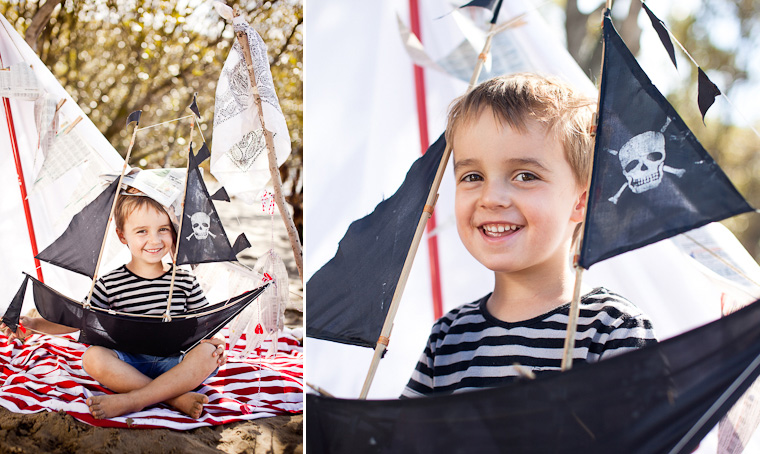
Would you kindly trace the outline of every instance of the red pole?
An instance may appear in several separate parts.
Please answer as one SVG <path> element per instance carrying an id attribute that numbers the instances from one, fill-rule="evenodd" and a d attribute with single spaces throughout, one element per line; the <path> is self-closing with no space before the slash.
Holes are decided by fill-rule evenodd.
<path id="1" fill-rule="evenodd" d="M 434 317 L 437 321 L 443 314 L 443 309 L 437 236 L 430 236 L 430 233 L 435 229 L 436 223 L 435 213 L 432 213 L 430 218 L 427 223 L 429 260 L 430 264 L 431 284 Z M 421 154 L 424 154 L 429 146 L 425 83 L 424 76 L 424 69 L 417 65 L 414 65 L 414 74 L 418 119 L 420 135 Z M 421 41 L 422 37 L 419 16 L 419 6 L 417 0 L 409 0 L 411 30 Z"/>
<path id="2" fill-rule="evenodd" d="M 44 283 L 40 261 L 35 257 L 38 253 L 37 243 L 32 220 L 31 211 L 29 206 L 23 173 L 13 119 L 11 110 L 10 99 L 3 97 L 3 104 L 5 111 L 11 147 L 16 167 L 19 185 L 31 244 L 38 280 Z M 2 60 L 0 56 L 0 65 L 2 65 Z"/>

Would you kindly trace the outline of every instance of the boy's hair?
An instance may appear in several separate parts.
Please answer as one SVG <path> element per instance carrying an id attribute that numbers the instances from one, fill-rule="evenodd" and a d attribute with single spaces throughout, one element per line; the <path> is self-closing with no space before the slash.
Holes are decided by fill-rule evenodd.
<path id="1" fill-rule="evenodd" d="M 148 196 L 136 195 L 130 195 L 140 193 L 132 187 L 125 191 L 129 194 L 119 194 L 114 212 L 114 221 L 117 229 L 123 231 L 126 220 L 133 212 L 142 207 L 150 207 L 161 213 L 167 213 L 165 209 L 160 203 Z M 171 220 L 169 216 L 173 237 L 176 238 L 176 232 Z"/>
<path id="2" fill-rule="evenodd" d="M 501 124 L 506 124 L 521 132 L 526 132 L 528 121 L 536 121 L 546 128 L 547 133 L 555 134 L 562 144 L 568 162 L 579 185 L 584 188 L 589 182 L 593 141 L 590 131 L 595 101 L 583 95 L 558 79 L 527 73 L 520 73 L 511 75 L 497 77 L 484 82 L 465 95 L 455 100 L 450 107 L 446 132 L 446 140 L 451 145 L 458 128 L 475 119 L 486 109 L 490 109 Z"/>

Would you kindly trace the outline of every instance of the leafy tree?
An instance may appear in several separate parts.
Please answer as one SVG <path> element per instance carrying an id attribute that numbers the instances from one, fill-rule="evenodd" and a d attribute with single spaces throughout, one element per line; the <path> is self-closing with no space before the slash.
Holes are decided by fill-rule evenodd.
<path id="1" fill-rule="evenodd" d="M 201 128 L 208 142 L 213 138 L 212 123 L 215 87 L 224 61 L 235 39 L 232 26 L 219 17 L 209 2 L 198 0 L 179 2 L 164 0 L 100 0 L 89 2 L 69 0 L 22 0 L 0 4 L 0 11 L 19 31 L 110 142 L 124 155 L 131 140 L 124 127 L 126 118 L 133 110 L 143 110 L 142 122 L 146 125 L 161 123 L 187 115 L 193 95 L 196 91 L 203 121 Z M 292 204 L 298 229 L 302 232 L 302 52 L 303 9 L 300 0 L 267 0 L 262 2 L 230 2 L 230 6 L 245 3 L 252 5 L 240 8 L 268 45 L 273 79 L 290 132 L 293 154 L 281 168 L 288 202 Z M 138 136 L 130 162 L 144 167 L 181 167 L 185 165 L 191 124 L 188 119 L 157 127 Z M 192 140 L 197 143 L 199 139 L 196 133 Z"/>

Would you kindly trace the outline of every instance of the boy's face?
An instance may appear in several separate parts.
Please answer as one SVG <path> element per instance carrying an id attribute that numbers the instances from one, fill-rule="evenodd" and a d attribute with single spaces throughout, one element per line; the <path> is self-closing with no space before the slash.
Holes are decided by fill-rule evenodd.
<path id="1" fill-rule="evenodd" d="M 153 265 L 161 263 L 161 259 L 170 252 L 173 245 L 173 238 L 171 225 L 168 215 L 164 212 L 160 212 L 150 206 L 141 206 L 136 209 L 125 219 L 123 232 L 117 229 L 117 233 L 121 242 L 127 245 L 134 261 L 142 265 Z"/>
<path id="2" fill-rule="evenodd" d="M 585 205 L 585 191 L 577 185 L 561 143 L 536 122 L 529 122 L 525 135 L 507 125 L 502 126 L 490 110 L 486 110 L 470 122 L 459 126 L 453 140 L 454 168 L 456 184 L 455 211 L 458 233 L 468 251 L 487 268 L 497 273 L 546 272 L 542 276 L 551 276 L 568 265 L 573 229 L 583 220 Z"/>

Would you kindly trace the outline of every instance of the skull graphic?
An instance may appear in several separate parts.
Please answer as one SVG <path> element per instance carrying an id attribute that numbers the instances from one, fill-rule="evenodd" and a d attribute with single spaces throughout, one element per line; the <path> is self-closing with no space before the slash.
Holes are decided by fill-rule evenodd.
<path id="1" fill-rule="evenodd" d="M 618 156 L 626 181 L 614 196 L 607 199 L 615 205 L 627 186 L 634 194 L 639 194 L 659 186 L 663 177 L 663 171 L 672 174 L 680 178 L 686 170 L 673 168 L 665 164 L 666 153 L 665 148 L 665 138 L 664 133 L 671 121 L 670 117 L 666 117 L 666 121 L 660 131 L 647 131 L 632 138 L 625 143 L 619 152 L 611 149 L 606 149 L 610 154 Z"/>
<path id="2" fill-rule="evenodd" d="M 648 131 L 632 138 L 623 146 L 618 155 L 623 172 L 628 182 L 628 187 L 635 193 L 641 193 L 654 188 L 658 186 L 662 180 L 665 157 L 665 139 L 662 133 L 652 131 Z"/>
<path id="3" fill-rule="evenodd" d="M 203 212 L 197 212 L 190 216 L 189 216 L 191 223 L 193 231 L 191 235 L 187 237 L 188 241 L 193 235 L 197 240 L 201 240 L 206 239 L 209 235 L 214 239 L 216 235 L 209 231 L 210 225 L 210 215 Z"/>

